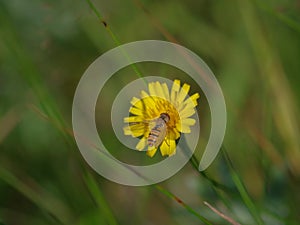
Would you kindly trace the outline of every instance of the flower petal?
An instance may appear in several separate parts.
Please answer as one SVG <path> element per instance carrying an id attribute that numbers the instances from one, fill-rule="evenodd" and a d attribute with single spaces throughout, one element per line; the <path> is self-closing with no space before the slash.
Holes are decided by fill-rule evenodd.
<path id="1" fill-rule="evenodd" d="M 163 82 L 162 87 L 164 94 L 166 100 L 170 101 L 170 96 L 168 87 L 166 83 L 164 83 Z"/>
<path id="2" fill-rule="evenodd" d="M 145 147 L 147 142 L 147 138 L 146 137 L 142 137 L 142 138 L 138 143 L 136 146 L 136 149 L 140 151 L 142 151 Z"/>
<path id="3" fill-rule="evenodd" d="M 182 103 L 186 97 L 189 91 L 190 87 L 190 85 L 186 84 L 184 84 L 180 91 L 176 101 L 177 101 L 178 104 L 182 104 Z"/>
<path id="4" fill-rule="evenodd" d="M 144 91 L 141 91 L 140 95 L 142 99 L 143 98 L 149 97 L 148 93 Z"/>
<path id="5" fill-rule="evenodd" d="M 155 100 L 155 98 L 150 96 L 146 96 L 148 97 L 142 98 L 143 104 L 145 107 L 145 109 L 143 110 L 147 111 L 147 109 L 155 108 L 155 103 L 156 105 Z"/>
<path id="6" fill-rule="evenodd" d="M 151 147 L 153 148 L 148 148 L 147 155 L 151 157 L 153 157 L 155 154 L 157 150 L 157 148 L 155 148 Z"/>
<path id="7" fill-rule="evenodd" d="M 189 126 L 191 126 L 195 124 L 196 122 L 196 120 L 192 118 L 184 118 L 186 119 L 182 119 L 182 124 Z"/>
<path id="8" fill-rule="evenodd" d="M 170 140 L 169 144 L 170 144 L 169 152 L 169 156 L 171 156 L 175 154 L 176 152 L 176 144 L 175 140 Z"/>
<path id="9" fill-rule="evenodd" d="M 198 97 L 199 99 L 199 95 L 200 94 L 196 93 L 195 94 L 190 97 L 189 97 L 182 103 L 177 107 L 177 110 L 180 111 L 186 108 L 195 108 L 195 105 L 196 107 L 198 103 L 197 102 Z"/>
<path id="10" fill-rule="evenodd" d="M 144 135 L 148 132 L 147 126 L 144 125 L 146 124 L 140 123 L 139 124 L 129 125 L 130 126 L 125 126 L 123 129 L 125 135 L 130 135 L 134 137 L 138 137 Z"/>
<path id="11" fill-rule="evenodd" d="M 161 85 L 158 81 L 156 82 L 155 83 L 155 91 L 157 96 L 163 99 L 166 99 Z"/>
<path id="12" fill-rule="evenodd" d="M 123 127 L 124 134 L 127 135 L 132 135 L 132 132 L 129 126 L 124 126 L 126 127 Z"/>
<path id="13" fill-rule="evenodd" d="M 197 100 L 200 96 L 199 93 L 196 93 L 189 97 L 190 100 L 192 100 L 194 108 L 196 105 L 197 107 L 198 102 L 197 104 Z"/>
<path id="14" fill-rule="evenodd" d="M 136 107 L 137 108 L 142 108 L 143 106 L 141 101 L 142 100 L 135 97 L 133 97 L 130 103 L 131 103 L 131 105 Z"/>
<path id="15" fill-rule="evenodd" d="M 175 79 L 173 83 L 172 91 L 173 90 L 177 92 L 180 90 L 180 80 L 176 79 Z"/>
<path id="16" fill-rule="evenodd" d="M 172 131 L 175 133 L 175 137 L 174 140 L 176 140 L 180 137 L 180 133 L 178 132 L 176 128 L 175 127 Z"/>
<path id="17" fill-rule="evenodd" d="M 164 141 L 163 142 L 160 147 L 160 151 L 162 156 L 169 155 L 170 150 L 168 149 L 170 149 L 170 145 L 166 143 L 168 142 Z"/>
<path id="18" fill-rule="evenodd" d="M 124 119 L 124 123 L 130 123 L 139 122 L 143 122 L 144 121 L 142 117 L 140 116 L 132 116 L 128 117 L 125 117 Z"/>
<path id="19" fill-rule="evenodd" d="M 195 112 L 194 108 L 187 107 L 186 106 L 183 110 L 179 111 L 179 115 L 181 119 L 181 120 L 188 117 L 192 116 Z"/>
<path id="20" fill-rule="evenodd" d="M 157 96 L 155 88 L 155 83 L 154 82 L 150 82 L 148 85 L 148 88 L 150 96 Z"/>
<path id="21" fill-rule="evenodd" d="M 144 112 L 145 111 L 135 107 L 131 107 L 129 111 L 131 113 L 135 115 L 142 116 Z"/>
<path id="22" fill-rule="evenodd" d="M 146 113 L 143 115 L 145 119 L 151 120 L 157 117 L 158 114 L 159 116 L 159 111 L 160 113 L 158 106 L 157 108 L 157 104 L 156 100 L 159 98 L 155 97 L 148 97 L 143 99 L 145 106 L 146 106 L 144 112 Z"/>
<path id="23" fill-rule="evenodd" d="M 169 128 L 168 132 L 166 136 L 167 139 L 171 139 L 175 140 L 179 138 L 180 136 L 180 135 L 176 128 Z"/>
<path id="24" fill-rule="evenodd" d="M 170 156 L 175 154 L 176 150 L 176 144 L 175 140 L 170 140 L 166 139 L 168 140 L 163 141 L 162 145 L 160 147 L 160 151 L 162 155 L 163 156 L 168 155 Z"/>
<path id="25" fill-rule="evenodd" d="M 181 124 L 180 131 L 182 133 L 191 133 L 191 130 L 189 125 Z"/>
<path id="26" fill-rule="evenodd" d="M 171 91 L 171 101 L 174 105 L 176 102 L 177 97 L 180 87 L 180 80 L 174 80 L 173 85 Z"/>

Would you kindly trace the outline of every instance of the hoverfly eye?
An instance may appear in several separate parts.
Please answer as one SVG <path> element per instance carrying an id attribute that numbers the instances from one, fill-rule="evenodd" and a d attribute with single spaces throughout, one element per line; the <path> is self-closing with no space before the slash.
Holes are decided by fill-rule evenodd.
<path id="1" fill-rule="evenodd" d="M 167 123 L 170 119 L 169 115 L 166 113 L 161 113 L 160 117 Z"/>

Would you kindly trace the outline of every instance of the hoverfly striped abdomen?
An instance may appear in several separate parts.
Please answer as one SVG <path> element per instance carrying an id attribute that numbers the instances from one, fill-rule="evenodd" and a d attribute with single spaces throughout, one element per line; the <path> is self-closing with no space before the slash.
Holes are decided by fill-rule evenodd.
<path id="1" fill-rule="evenodd" d="M 164 139 L 166 135 L 167 129 L 167 123 L 169 122 L 170 118 L 168 114 L 167 113 L 163 113 L 159 115 L 161 116 L 155 120 L 155 124 L 153 128 L 152 128 L 148 137 L 148 146 L 157 148 L 162 142 Z"/>

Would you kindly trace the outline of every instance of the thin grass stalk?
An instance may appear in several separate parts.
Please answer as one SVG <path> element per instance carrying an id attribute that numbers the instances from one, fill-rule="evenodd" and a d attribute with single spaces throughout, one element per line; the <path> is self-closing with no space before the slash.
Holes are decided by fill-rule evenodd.
<path id="1" fill-rule="evenodd" d="M 110 207 L 105 199 L 105 198 L 98 185 L 96 182 L 95 178 L 89 173 L 86 173 L 84 177 L 84 180 L 88 188 L 88 189 L 97 205 L 101 211 L 101 214 L 104 214 L 108 224 L 111 225 L 118 225 L 118 223 Z"/>
<path id="2" fill-rule="evenodd" d="M 0 17 L 5 26 L 5 35 L 2 35 L 4 43 L 5 43 L 9 53 L 13 59 L 17 62 L 16 67 L 20 72 L 24 79 L 28 84 L 37 98 L 43 111 L 42 113 L 37 107 L 33 108 L 38 111 L 38 115 L 40 115 L 44 118 L 52 123 L 60 132 L 63 136 L 66 142 L 69 146 L 73 146 L 73 140 L 69 134 L 71 129 L 66 129 L 67 126 L 59 110 L 57 105 L 45 86 L 43 84 L 39 73 L 31 59 L 28 53 L 25 49 L 21 44 L 12 28 L 9 24 L 8 20 L 2 18 L 2 13 L 0 10 Z M 46 204 L 44 204 L 42 199 L 38 194 L 31 190 L 19 181 L 11 174 L 3 169 L 1 169 L 0 178 L 20 192 L 33 202 L 39 206 L 43 208 L 60 221 L 64 224 L 70 224 L 69 219 L 65 219 L 61 217 L 57 211 L 56 212 L 57 207 L 53 207 L 53 209 Z M 98 194 L 95 198 L 100 198 Z M 91 180 L 95 178 L 90 178 Z M 111 220 L 111 217 L 108 219 Z"/>
<path id="3" fill-rule="evenodd" d="M 159 185 L 155 185 L 154 187 L 159 191 L 165 195 L 166 196 L 174 200 L 178 203 L 190 213 L 197 217 L 199 219 L 205 224 L 208 225 L 212 225 L 212 224 L 209 220 L 202 216 L 198 213 L 191 207 L 188 205 L 183 201 L 175 195 L 169 191 L 165 189 Z"/>
<path id="4" fill-rule="evenodd" d="M 254 1 L 259 8 L 265 11 L 274 17 L 279 20 L 286 25 L 297 32 L 300 33 L 300 26 L 299 22 L 298 22 L 287 16 L 283 13 L 281 13 L 278 11 L 277 11 L 270 6 L 265 1 L 259 0 L 255 0 L 257 1 Z"/>
<path id="5" fill-rule="evenodd" d="M 3 30 L 0 31 L 2 40 L 7 51 L 7 54 L 10 58 L 11 62 L 13 62 L 16 69 L 19 73 L 21 77 L 25 80 L 35 95 L 41 107 L 46 114 L 51 117 L 56 125 L 65 126 L 65 122 L 54 100 L 51 96 L 46 87 L 42 83 L 41 77 L 36 66 L 34 64 L 29 52 L 22 44 L 17 34 L 11 21 L 8 13 L 4 9 L 0 9 L 0 19 Z M 70 143 L 70 140 L 64 132 L 62 134 L 66 142 Z"/>
<path id="6" fill-rule="evenodd" d="M 234 168 L 232 163 L 228 155 L 224 146 L 222 146 L 223 150 L 222 152 L 226 162 L 229 169 L 230 174 L 233 181 L 242 199 L 249 211 L 253 218 L 256 222 L 259 225 L 263 225 L 265 224 L 261 217 L 259 212 L 260 212 L 255 205 L 248 193 L 240 177 Z"/>
<path id="7" fill-rule="evenodd" d="M 92 2 L 91 0 L 86 0 L 86 1 L 99 20 L 100 20 L 106 30 L 109 34 L 116 45 L 117 46 L 121 46 L 122 44 L 118 37 L 115 34 L 110 27 L 107 21 L 105 21 L 103 17 L 101 15 L 99 11 Z M 145 84 L 146 82 L 143 75 L 142 74 L 139 70 L 136 65 L 131 63 L 130 65 L 138 77 L 142 78 L 144 80 Z M 129 63 L 133 61 L 131 59 L 127 52 L 122 49 L 121 49 L 124 56 L 125 56 Z"/>

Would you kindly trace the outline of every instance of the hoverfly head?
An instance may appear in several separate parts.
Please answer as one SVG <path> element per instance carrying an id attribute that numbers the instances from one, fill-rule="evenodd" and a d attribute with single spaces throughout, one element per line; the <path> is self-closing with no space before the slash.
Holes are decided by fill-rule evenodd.
<path id="1" fill-rule="evenodd" d="M 168 121 L 169 123 L 170 117 L 167 113 L 161 113 L 160 117 L 167 123 Z"/>

